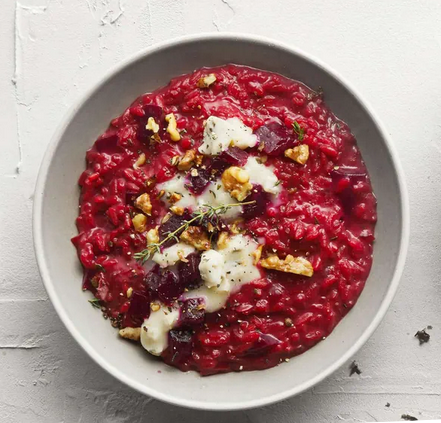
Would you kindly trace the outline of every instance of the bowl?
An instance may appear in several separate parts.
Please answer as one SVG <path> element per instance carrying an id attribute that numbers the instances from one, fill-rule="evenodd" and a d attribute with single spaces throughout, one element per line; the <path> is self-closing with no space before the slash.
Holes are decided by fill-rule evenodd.
<path id="1" fill-rule="evenodd" d="M 122 63 L 97 82 L 87 94 L 72 108 L 56 131 L 43 160 L 36 185 L 34 211 L 34 239 L 37 261 L 47 292 L 58 314 L 74 338 L 97 363 L 122 382 L 145 394 L 170 403 L 192 408 L 218 410 L 243 409 L 266 405 L 300 393 L 320 382 L 347 361 L 368 339 L 380 322 L 393 298 L 404 266 L 409 234 L 408 202 L 402 170 L 389 136 L 367 103 L 349 84 L 326 65 L 293 47 L 261 37 L 235 34 L 212 34 L 185 37 L 151 47 Z M 77 233 L 75 222 L 78 211 L 79 190 L 77 180 L 85 165 L 85 152 L 106 128 L 112 118 L 118 115 L 139 95 L 167 84 L 171 78 L 205 66 L 216 66 L 229 63 L 242 64 L 282 74 L 287 77 L 299 80 L 312 87 L 322 86 L 327 104 L 338 117 L 347 122 L 355 135 L 367 166 L 378 201 L 378 219 L 373 266 L 365 288 L 356 305 L 327 339 L 288 363 L 267 370 L 202 377 L 196 372 L 183 373 L 151 358 L 143 349 L 119 339 L 116 331 L 87 301 L 91 294 L 81 291 L 82 270 L 70 239 Z"/>

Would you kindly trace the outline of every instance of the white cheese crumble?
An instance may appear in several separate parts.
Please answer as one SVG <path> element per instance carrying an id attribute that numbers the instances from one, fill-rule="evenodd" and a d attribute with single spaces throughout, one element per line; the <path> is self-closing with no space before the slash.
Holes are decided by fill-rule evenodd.
<path id="1" fill-rule="evenodd" d="M 208 204 L 214 207 L 230 204 L 235 204 L 239 202 L 232 197 L 228 191 L 224 187 L 220 178 L 216 179 L 218 180 L 209 183 L 207 187 L 204 191 L 197 199 L 197 205 L 201 207 L 206 204 Z M 242 207 L 236 206 L 238 207 L 232 207 L 223 214 L 222 213 L 222 218 L 227 220 L 236 218 L 240 215 L 242 211 Z"/>
<path id="2" fill-rule="evenodd" d="M 231 146 L 236 146 L 242 149 L 255 146 L 258 141 L 257 136 L 252 133 L 252 129 L 248 127 L 237 117 L 231 118 L 225 120 L 211 115 L 206 122 L 204 130 L 203 143 L 199 148 L 199 152 L 205 155 L 217 155 L 226 150 Z"/>
<path id="3" fill-rule="evenodd" d="M 197 203 L 196 198 L 189 192 L 185 186 L 185 179 L 184 175 L 178 175 L 163 183 L 157 185 L 158 192 L 164 190 L 165 194 L 161 199 L 166 202 L 168 197 L 174 193 L 180 194 L 182 196 L 180 200 L 174 203 L 175 206 L 185 208 L 194 208 Z"/>
<path id="4" fill-rule="evenodd" d="M 249 283 L 254 280 L 260 278 L 260 272 L 253 262 L 253 257 L 252 253 L 258 248 L 258 244 L 250 237 L 239 234 L 231 237 L 226 248 L 219 250 L 210 250 L 203 253 L 199 268 L 204 285 L 196 290 L 190 291 L 184 294 L 184 298 L 194 298 L 201 297 L 205 299 L 206 309 L 207 312 L 215 312 L 224 306 L 230 293 L 238 290 L 241 285 Z"/>
<path id="5" fill-rule="evenodd" d="M 276 183 L 279 181 L 274 173 L 274 167 L 265 165 L 257 162 L 256 157 L 249 157 L 246 164 L 244 168 L 248 173 L 250 177 L 250 181 L 255 184 L 260 184 L 264 191 L 274 194 L 280 193 L 282 187 Z"/>
<path id="6" fill-rule="evenodd" d="M 161 305 L 158 311 L 151 311 L 150 316 L 143 322 L 141 329 L 141 344 L 147 351 L 153 355 L 159 356 L 167 348 L 168 342 L 168 333 L 176 324 L 179 318 L 179 309 L 168 307 Z"/>
<path id="7" fill-rule="evenodd" d="M 182 257 L 186 257 L 190 254 L 196 251 L 194 247 L 189 245 L 185 243 L 179 242 L 163 250 L 162 253 L 156 252 L 151 259 L 162 267 L 166 267 L 171 266 L 177 263 Z"/>
<path id="8" fill-rule="evenodd" d="M 228 292 L 230 288 L 230 285 L 226 275 L 224 257 L 222 254 L 215 250 L 211 249 L 211 250 L 206 251 L 202 254 L 201 259 L 199 266 L 199 270 L 206 287 L 211 288 L 217 288 L 217 291 L 223 291 Z"/>

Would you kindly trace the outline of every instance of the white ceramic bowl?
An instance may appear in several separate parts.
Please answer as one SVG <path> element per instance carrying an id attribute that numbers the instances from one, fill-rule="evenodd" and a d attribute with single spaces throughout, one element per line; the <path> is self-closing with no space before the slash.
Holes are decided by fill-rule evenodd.
<path id="1" fill-rule="evenodd" d="M 390 139 L 374 113 L 357 92 L 345 81 L 327 66 L 292 47 L 260 37 L 231 34 L 212 34 L 187 37 L 151 47 L 119 65 L 98 82 L 70 111 L 56 132 L 44 158 L 36 186 L 34 212 L 34 238 L 37 260 L 46 289 L 58 314 L 74 338 L 95 361 L 118 379 L 141 392 L 161 400 L 187 407 L 218 410 L 242 409 L 266 405 L 300 393 L 321 381 L 349 359 L 364 343 L 379 324 L 394 296 L 404 264 L 408 241 L 408 202 L 402 171 Z M 77 216 L 79 191 L 77 180 L 85 165 L 85 152 L 105 129 L 112 118 L 118 115 L 139 95 L 167 84 L 171 78 L 205 66 L 216 66 L 229 63 L 243 64 L 279 73 L 304 82 L 311 87 L 323 86 L 326 102 L 336 115 L 349 124 L 356 137 L 369 171 L 378 201 L 378 219 L 373 267 L 365 288 L 356 305 L 326 340 L 290 362 L 268 370 L 220 375 L 202 378 L 195 372 L 183 373 L 151 358 L 143 349 L 119 339 L 116 332 L 87 301 L 90 294 L 81 291 L 82 271 L 70 240 L 77 232 L 74 221 Z"/>

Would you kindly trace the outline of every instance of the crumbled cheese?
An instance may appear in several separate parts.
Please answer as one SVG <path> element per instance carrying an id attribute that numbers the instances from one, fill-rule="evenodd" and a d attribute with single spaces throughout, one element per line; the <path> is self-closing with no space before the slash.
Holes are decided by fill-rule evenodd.
<path id="1" fill-rule="evenodd" d="M 217 291 L 229 292 L 230 285 L 229 281 L 226 277 L 225 265 L 224 256 L 216 250 L 211 249 L 211 250 L 206 251 L 202 254 L 201 259 L 199 266 L 199 270 L 204 283 L 207 288 L 216 288 Z"/>
<path id="2" fill-rule="evenodd" d="M 225 248 L 217 251 L 211 250 L 203 253 L 202 257 L 208 258 L 204 262 L 201 257 L 200 269 L 201 275 L 204 282 L 203 286 L 184 294 L 184 298 L 194 298 L 201 297 L 205 299 L 206 309 L 207 312 L 215 312 L 224 306 L 230 293 L 238 290 L 241 285 L 249 283 L 254 280 L 260 278 L 260 271 L 253 263 L 253 253 L 259 245 L 251 238 L 240 234 L 230 237 L 229 241 Z M 223 260 L 223 266 L 221 261 L 219 255 Z"/>
<path id="3" fill-rule="evenodd" d="M 220 179 L 209 183 L 207 187 L 203 193 L 197 198 L 197 204 L 199 207 L 205 204 L 209 204 L 214 207 L 227 204 L 235 204 L 239 202 L 236 199 L 232 198 L 230 194 L 224 187 Z M 232 207 L 224 214 L 222 216 L 223 219 L 228 220 L 236 218 L 241 214 L 242 207 Z"/>
<path id="4" fill-rule="evenodd" d="M 255 146 L 258 143 L 257 136 L 252 133 L 252 129 L 243 124 L 243 123 L 238 117 L 230 118 L 225 120 L 211 115 L 206 122 L 204 130 L 203 143 L 199 148 L 199 152 L 206 155 L 217 155 L 226 150 L 231 146 L 236 146 L 242 149 Z"/>
<path id="5" fill-rule="evenodd" d="M 182 257 L 186 257 L 191 253 L 195 252 L 195 248 L 185 243 L 179 242 L 163 250 L 162 253 L 156 252 L 151 259 L 162 267 L 172 266 L 173 265 L 180 261 Z"/>
<path id="6" fill-rule="evenodd" d="M 179 310 L 174 307 L 168 307 L 161 304 L 157 311 L 152 310 L 149 317 L 143 322 L 141 329 L 141 344 L 147 351 L 153 355 L 159 356 L 167 348 L 168 342 L 168 333 L 176 324 L 179 318 Z"/>
<path id="7" fill-rule="evenodd" d="M 166 195 L 162 197 L 162 200 L 167 200 L 167 198 L 171 198 L 174 205 L 179 207 L 186 208 L 194 209 L 197 205 L 197 201 L 195 197 L 189 192 L 185 186 L 185 177 L 182 175 L 178 175 L 163 183 L 156 185 L 159 192 L 163 191 Z M 177 201 L 173 201 L 177 198 L 172 195 L 176 193 L 182 197 Z"/>
<path id="8" fill-rule="evenodd" d="M 267 166 L 258 162 L 255 157 L 249 157 L 246 164 L 244 168 L 248 173 L 250 177 L 250 181 L 255 184 L 260 184 L 265 191 L 274 194 L 279 194 L 282 188 L 278 183 L 278 179 L 274 173 L 274 166 Z"/>

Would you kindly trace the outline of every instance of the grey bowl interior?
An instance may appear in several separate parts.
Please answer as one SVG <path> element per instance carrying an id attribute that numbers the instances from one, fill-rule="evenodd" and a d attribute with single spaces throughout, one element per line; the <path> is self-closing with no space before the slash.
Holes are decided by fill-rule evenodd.
<path id="1" fill-rule="evenodd" d="M 407 225 L 405 192 L 385 135 L 369 111 L 339 79 L 311 60 L 282 46 L 245 37 L 236 38 L 231 36 L 214 38 L 210 36 L 171 43 L 138 56 L 121 67 L 91 92 L 81 104 L 74 108 L 57 132 L 43 163 L 36 192 L 34 223 L 36 250 L 40 268 L 47 289 L 60 316 L 72 334 L 97 362 L 121 380 L 141 391 L 161 399 L 185 406 L 214 409 L 233 409 L 263 405 L 302 391 L 322 379 L 344 362 L 362 345 L 378 324 L 394 294 L 403 262 L 407 240 L 406 229 Z M 171 78 L 203 66 L 213 66 L 228 63 L 237 63 L 277 72 L 291 78 L 300 80 L 312 87 L 323 87 L 327 103 L 339 118 L 347 122 L 355 134 L 371 176 L 378 203 L 378 223 L 373 267 L 365 289 L 355 307 L 338 326 L 329 338 L 304 354 L 278 367 L 261 372 L 234 373 L 204 378 L 193 372 L 182 373 L 153 359 L 142 349 L 119 339 L 116 332 L 87 301 L 89 295 L 81 290 L 82 273 L 70 238 L 76 234 L 75 220 L 77 216 L 79 191 L 77 180 L 85 165 L 85 153 L 99 134 L 103 132 L 112 118 L 119 114 L 139 95 L 168 83 Z"/>

